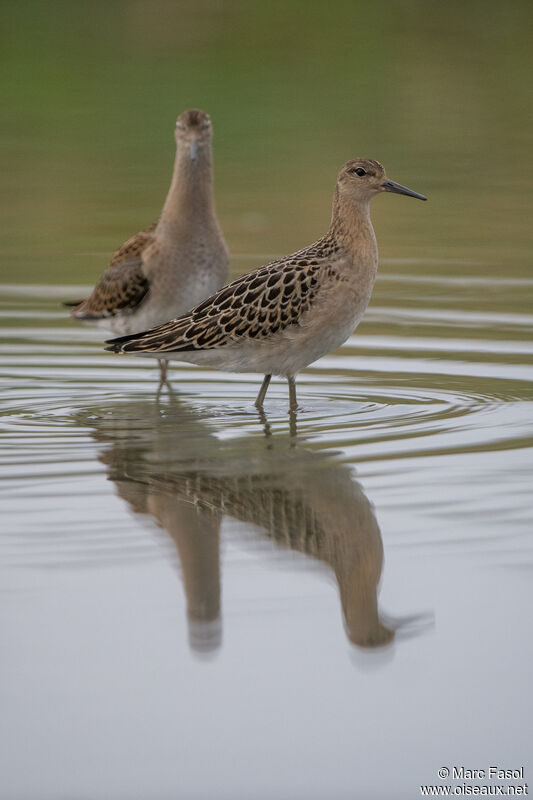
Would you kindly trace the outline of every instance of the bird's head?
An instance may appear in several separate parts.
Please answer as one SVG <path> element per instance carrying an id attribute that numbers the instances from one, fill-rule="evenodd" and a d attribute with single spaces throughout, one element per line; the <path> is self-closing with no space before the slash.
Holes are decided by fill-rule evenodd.
<path id="1" fill-rule="evenodd" d="M 348 196 L 361 202 L 367 202 L 378 193 L 387 192 L 402 194 L 422 200 L 428 200 L 425 196 L 413 191 L 402 185 L 388 179 L 384 168 L 379 162 L 369 159 L 358 158 L 347 162 L 340 171 L 337 184 L 338 190 L 341 195 Z"/>
<path id="2" fill-rule="evenodd" d="M 176 122 L 175 135 L 176 141 L 179 147 L 187 150 L 190 156 L 191 160 L 195 160 L 200 149 L 210 145 L 212 137 L 212 127 L 209 115 L 198 109 L 190 109 L 181 113 Z"/>

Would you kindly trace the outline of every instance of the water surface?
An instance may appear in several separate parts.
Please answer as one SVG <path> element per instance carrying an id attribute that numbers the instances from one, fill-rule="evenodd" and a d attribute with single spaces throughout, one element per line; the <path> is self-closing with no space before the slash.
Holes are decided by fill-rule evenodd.
<path id="1" fill-rule="evenodd" d="M 285 382 L 274 380 L 262 418 L 252 406 L 259 380 L 179 366 L 172 368 L 173 393 L 156 397 L 156 365 L 103 353 L 98 333 L 68 324 L 55 299 L 68 291 L 63 287 L 3 287 L 2 537 L 4 724 L 9 732 L 4 757 L 13 797 L 27 797 L 26 742 L 32 741 L 32 761 L 44 797 L 71 796 L 105 796 L 270 797 L 350 797 L 355 788 L 369 796 L 410 797 L 447 762 L 528 764 L 530 621 L 533 544 L 530 513 L 532 374 L 527 312 L 468 310 L 474 280 L 382 275 L 361 332 L 300 376 L 297 432 L 291 434 Z M 533 289 L 528 281 L 495 283 L 504 310 Z"/>

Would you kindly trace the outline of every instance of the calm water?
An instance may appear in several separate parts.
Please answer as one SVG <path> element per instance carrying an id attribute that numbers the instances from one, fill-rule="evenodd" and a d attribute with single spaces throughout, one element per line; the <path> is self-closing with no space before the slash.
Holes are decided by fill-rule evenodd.
<path id="1" fill-rule="evenodd" d="M 91 18 L 59 1 L 27 21 L 27 3 L 7 7 L 6 72 L 0 205 L 9 224 L 4 237 L 0 310 L 1 690 L 0 797 L 4 800 L 230 799 L 417 798 L 421 784 L 440 784 L 440 766 L 523 768 L 531 781 L 531 679 L 533 380 L 530 155 L 526 33 L 530 4 L 435 4 L 430 19 L 423 3 L 338 3 L 338 20 L 313 3 L 257 5 L 202 3 L 201 15 L 180 4 L 161 4 L 159 17 L 141 2 L 95 5 Z M 173 365 L 172 392 L 156 397 L 157 365 L 103 352 L 101 334 L 70 322 L 59 300 L 80 296 L 102 269 L 112 248 L 158 213 L 173 160 L 172 127 L 176 114 L 190 104 L 205 107 L 214 116 L 218 206 L 237 274 L 316 239 L 326 227 L 336 169 L 351 155 L 382 159 L 391 177 L 431 196 L 427 205 L 401 197 L 377 198 L 373 214 L 383 262 L 370 308 L 356 334 L 343 347 L 301 373 L 296 433 L 289 425 L 286 382 L 274 379 L 261 417 L 252 405 L 261 379 Z"/>

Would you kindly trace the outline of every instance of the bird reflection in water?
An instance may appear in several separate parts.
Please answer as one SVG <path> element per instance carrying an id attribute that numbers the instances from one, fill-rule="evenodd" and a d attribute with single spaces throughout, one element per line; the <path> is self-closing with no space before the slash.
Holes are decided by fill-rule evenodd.
<path id="1" fill-rule="evenodd" d="M 337 581 L 346 632 L 350 642 L 362 648 L 376 648 L 392 642 L 394 631 L 380 620 L 377 595 L 383 560 L 383 547 L 379 528 L 371 505 L 347 465 L 339 463 L 331 452 L 311 450 L 285 435 L 217 439 L 199 413 L 174 396 L 164 406 L 150 402 L 129 402 L 107 410 L 87 412 L 81 421 L 94 427 L 94 437 L 105 445 L 100 456 L 119 495 L 137 513 L 150 515 L 171 537 L 178 552 L 186 597 L 190 647 L 200 655 L 218 650 L 222 637 L 220 602 L 221 587 L 219 529 L 224 514 L 254 526 L 278 545 L 308 555 L 330 566 Z"/>

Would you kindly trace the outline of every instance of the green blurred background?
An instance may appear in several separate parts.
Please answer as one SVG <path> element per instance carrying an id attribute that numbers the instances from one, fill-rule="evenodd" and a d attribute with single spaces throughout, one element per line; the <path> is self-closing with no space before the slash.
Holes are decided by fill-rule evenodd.
<path id="1" fill-rule="evenodd" d="M 374 201 L 373 216 L 382 255 L 390 272 L 524 276 L 531 274 L 532 96 L 531 84 L 533 3 L 528 1 L 403 0 L 385 1 L 237 0 L 62 2 L 1 2 L 2 33 L 1 142 L 2 283 L 92 283 L 120 242 L 157 217 L 168 187 L 174 155 L 173 129 L 177 115 L 188 106 L 208 110 L 214 123 L 217 208 L 234 259 L 233 272 L 244 272 L 268 256 L 292 251 L 321 236 L 329 222 L 331 197 L 338 168 L 350 157 L 367 156 L 383 161 L 390 177 L 430 196 L 427 204 L 392 195 Z"/>

